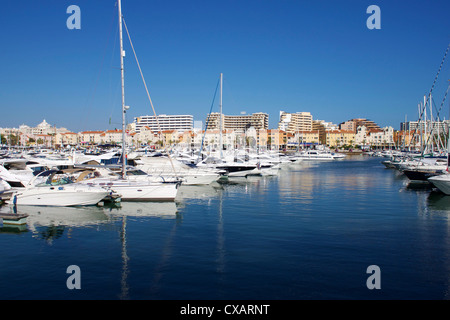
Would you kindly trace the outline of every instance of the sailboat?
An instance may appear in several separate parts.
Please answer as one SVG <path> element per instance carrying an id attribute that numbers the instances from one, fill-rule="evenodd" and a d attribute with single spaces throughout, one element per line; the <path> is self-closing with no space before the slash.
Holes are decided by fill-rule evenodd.
<path id="1" fill-rule="evenodd" d="M 207 158 L 196 164 L 197 167 L 202 168 L 212 168 L 220 170 L 226 172 L 226 175 L 228 178 L 233 177 L 245 177 L 253 175 L 261 175 L 261 168 L 259 163 L 250 163 L 239 157 L 233 155 L 228 157 L 224 156 L 223 151 L 223 115 L 222 111 L 223 93 L 223 72 L 220 75 L 220 99 L 219 106 L 220 110 L 219 127 L 219 154 L 215 157 L 211 157 Z"/>
<path id="2" fill-rule="evenodd" d="M 129 108 L 125 103 L 124 59 L 122 27 L 122 21 L 123 19 L 121 7 L 121 0 L 118 0 L 119 32 L 120 47 L 121 71 L 122 110 L 122 161 L 121 176 L 119 179 L 113 178 L 115 179 L 96 178 L 82 181 L 80 183 L 92 185 L 103 185 L 106 183 L 113 190 L 120 195 L 122 201 L 174 201 L 178 191 L 179 181 L 159 182 L 148 180 L 141 181 L 133 179 L 129 179 L 127 176 L 127 161 L 126 138 L 126 120 L 125 118 L 126 112 Z"/>

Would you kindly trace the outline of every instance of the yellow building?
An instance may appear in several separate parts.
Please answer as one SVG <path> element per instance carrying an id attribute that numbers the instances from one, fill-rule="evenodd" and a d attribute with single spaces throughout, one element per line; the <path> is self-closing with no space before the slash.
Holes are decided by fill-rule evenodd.
<path id="1" fill-rule="evenodd" d="M 83 131 L 78 134 L 79 136 L 80 142 L 83 144 L 100 144 L 105 143 L 104 140 L 104 131 Z"/>
<path id="2" fill-rule="evenodd" d="M 267 148 L 268 142 L 268 131 L 270 130 L 264 129 L 258 129 L 260 130 L 256 130 L 256 135 L 257 145 L 260 149 L 264 149 Z"/>
<path id="3" fill-rule="evenodd" d="M 78 134 L 71 132 L 66 132 L 64 133 L 57 133 L 55 137 L 56 142 L 54 143 L 57 145 L 64 145 L 62 146 L 69 145 L 76 145 L 78 142 Z"/>
<path id="4" fill-rule="evenodd" d="M 175 144 L 177 143 L 179 139 L 179 135 L 177 130 L 164 130 L 163 132 L 162 130 L 162 135 L 164 138 L 163 142 L 164 141 L 166 146 Z"/>
<path id="5" fill-rule="evenodd" d="M 315 130 L 313 131 L 300 131 L 294 135 L 300 143 L 317 144 L 319 144 L 320 140 L 320 132 L 319 130 Z"/>
<path id="6" fill-rule="evenodd" d="M 332 131 L 326 131 L 326 144 L 330 147 L 341 147 L 345 145 L 353 145 L 355 142 L 355 134 L 353 131 L 345 130 L 334 130 Z"/>
<path id="7" fill-rule="evenodd" d="M 267 130 L 267 147 L 273 150 L 283 149 L 286 148 L 287 144 L 287 132 L 284 131 L 279 129 L 271 129 Z"/>

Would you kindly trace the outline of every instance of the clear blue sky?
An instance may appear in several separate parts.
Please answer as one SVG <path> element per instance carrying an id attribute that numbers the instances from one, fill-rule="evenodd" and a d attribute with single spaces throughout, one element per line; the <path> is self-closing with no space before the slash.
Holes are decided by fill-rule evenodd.
<path id="1" fill-rule="evenodd" d="M 225 114 L 264 112 L 269 113 L 270 127 L 276 128 L 280 110 L 291 112 L 310 111 L 314 118 L 339 123 L 355 117 L 369 118 L 382 126 L 390 125 L 397 129 L 407 114 L 409 120 L 417 120 L 417 105 L 429 91 L 450 39 L 450 2 L 446 0 L 412 1 L 388 0 L 320 0 L 316 1 L 296 0 L 189 0 L 123 0 L 122 8 L 157 114 L 193 114 L 195 120 L 206 121 L 220 72 L 224 74 L 223 110 Z M 74 131 L 121 128 L 121 112 L 117 8 L 114 0 L 5 0 L 0 11 L 1 43 L 0 102 L 1 106 L 0 127 L 17 127 L 22 124 L 34 126 L 46 119 L 48 123 Z M 126 120 L 131 122 L 134 116 L 153 114 L 125 33 L 126 103 L 131 107 Z M 450 75 L 450 54 L 443 67 L 434 92 L 436 106 L 440 106 Z M 370 30 L 366 27 L 367 7 L 373 3 L 381 8 L 381 30 Z M 81 8 L 81 30 L 70 30 L 66 27 L 67 7 L 74 4 Z M 448 118 L 449 103 L 445 103 L 443 117 Z M 213 111 L 218 111 L 217 99 Z"/>

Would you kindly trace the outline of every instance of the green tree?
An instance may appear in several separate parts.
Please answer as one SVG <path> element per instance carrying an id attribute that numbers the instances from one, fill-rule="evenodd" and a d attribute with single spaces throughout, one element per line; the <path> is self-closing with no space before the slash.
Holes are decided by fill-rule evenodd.
<path id="1" fill-rule="evenodd" d="M 272 137 L 269 136 L 267 142 L 268 147 L 270 148 L 270 147 L 272 143 Z"/>
<path id="2" fill-rule="evenodd" d="M 9 137 L 10 141 L 10 145 L 14 146 L 17 145 L 18 145 L 19 140 L 19 136 L 14 134 L 10 134 Z"/>

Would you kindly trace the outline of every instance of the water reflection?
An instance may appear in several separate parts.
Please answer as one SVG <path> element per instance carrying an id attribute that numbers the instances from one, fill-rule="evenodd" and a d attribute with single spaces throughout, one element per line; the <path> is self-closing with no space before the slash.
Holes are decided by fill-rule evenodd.
<path id="1" fill-rule="evenodd" d="M 417 240 L 414 250 L 414 254 L 420 257 L 421 263 L 424 267 L 423 274 L 427 277 L 433 277 L 436 283 L 440 283 L 443 288 L 441 294 L 443 299 L 450 299 L 450 269 L 449 265 L 450 259 L 450 197 L 435 189 L 431 184 L 426 181 L 411 181 L 403 174 L 397 170 L 391 171 L 404 186 L 400 191 L 405 191 L 408 193 L 409 205 L 416 211 L 417 216 L 421 219 L 420 223 L 411 216 L 410 217 L 414 223 L 407 224 L 410 228 L 414 228 L 414 236 Z"/>
<path id="2" fill-rule="evenodd" d="M 406 188 L 407 190 L 424 191 L 431 191 L 433 188 L 431 184 L 426 181 L 408 181 L 410 180 L 406 181 Z"/>
<path id="3" fill-rule="evenodd" d="M 178 210 L 176 202 L 122 202 L 119 206 L 109 207 L 104 207 L 104 213 L 112 217 L 151 217 L 165 219 L 173 219 L 177 218 L 177 214 Z"/>
<path id="4" fill-rule="evenodd" d="M 323 192 L 337 194 L 344 192 L 355 194 L 369 194 L 378 189 L 388 189 L 394 184 L 394 178 L 390 175 L 379 175 L 378 170 L 382 168 L 378 166 L 370 166 L 367 161 L 361 161 L 361 158 L 333 162 L 309 163 L 297 165 L 305 170 L 297 171 L 285 170 L 280 176 L 278 182 L 278 187 L 280 196 L 294 200 L 297 199 L 311 200 L 315 199 L 317 195 Z"/>
<path id="5" fill-rule="evenodd" d="M 129 228 L 128 223 L 130 218 L 142 218 L 146 217 L 151 218 L 166 219 L 170 220 L 174 219 L 176 222 L 180 222 L 182 217 L 178 212 L 178 206 L 176 202 L 122 202 L 120 206 L 111 208 L 107 208 L 108 210 L 107 214 L 116 219 L 121 219 L 121 224 L 119 232 L 119 237 L 121 245 L 121 251 L 120 258 L 122 263 L 121 278 L 121 289 L 119 297 L 122 301 L 130 299 L 130 288 L 128 279 L 130 272 L 129 264 L 131 259 L 128 253 L 128 236 Z M 152 292 L 158 292 L 159 288 L 159 284 L 164 273 L 162 271 L 169 262 L 172 255 L 173 245 L 172 243 L 176 233 L 177 223 L 174 223 L 169 232 L 166 239 L 165 244 L 160 252 L 160 256 L 153 273 L 154 277 L 150 290 Z"/>
<path id="6" fill-rule="evenodd" d="M 188 199 L 210 199 L 218 196 L 218 195 L 223 189 L 223 185 L 216 182 L 208 185 L 180 185 L 177 196 L 176 201 L 182 201 Z"/>
<path id="7" fill-rule="evenodd" d="M 47 208 L 32 208 L 22 213 L 34 213 L 25 229 L 34 227 L 35 237 L 47 241 L 58 239 L 71 228 L 99 228 L 105 235 L 96 232 L 95 240 L 85 244 L 96 246 L 92 257 L 83 254 L 87 265 L 109 268 L 113 279 L 103 278 L 106 288 L 112 288 L 113 293 L 96 292 L 87 297 L 100 298 L 113 294 L 113 298 L 127 299 L 196 298 L 261 297 L 314 298 L 314 292 L 307 296 L 302 290 L 317 288 L 325 293 L 319 297 L 326 297 L 331 285 L 322 286 L 315 271 L 330 265 L 330 261 L 344 261 L 351 267 L 360 266 L 362 258 L 381 265 L 386 275 L 386 286 L 406 287 L 401 293 L 382 290 L 383 297 L 401 297 L 416 284 L 426 287 L 414 297 L 426 297 L 427 289 L 435 294 L 441 287 L 450 283 L 442 279 L 449 275 L 450 247 L 449 225 L 450 197 L 430 190 L 428 185 L 411 183 L 402 175 L 379 165 L 379 158 L 367 161 L 346 160 L 330 163 L 308 163 L 291 165 L 282 169 L 277 177 L 256 177 L 236 179 L 207 186 L 181 186 L 176 202 L 122 202 L 119 207 L 55 208 L 52 216 Z M 59 240 L 62 246 L 67 245 L 67 257 L 73 252 L 78 257 L 81 246 Z M 54 250 L 43 249 L 40 256 L 54 258 Z M 72 238 L 80 238 L 91 233 L 78 231 Z M 345 270 L 334 272 L 336 283 Z M 331 290 L 341 290 L 344 285 L 341 281 Z M 392 273 L 400 275 L 397 283 L 392 282 Z M 346 297 L 359 298 L 358 293 L 349 293 Z M 105 255 L 100 262 L 105 264 L 99 266 L 98 254 Z M 430 277 L 436 285 L 427 288 Z M 303 270 L 309 270 L 311 278 Z M 402 272 L 410 272 L 402 278 Z"/>
<path id="8" fill-rule="evenodd" d="M 440 192 L 435 191 L 431 191 L 433 192 L 430 192 L 427 198 L 427 206 L 431 209 L 436 210 L 450 214 L 450 196 L 444 194 Z"/>
<path id="9" fill-rule="evenodd" d="M 103 208 L 95 206 L 77 207 L 54 207 L 19 205 L 15 206 L 9 205 L 5 205 L 0 208 L 0 212 L 7 213 L 27 214 L 26 224 L 14 227 L 19 232 L 31 231 L 35 238 L 44 240 L 51 245 L 53 241 L 60 238 L 66 230 L 70 238 L 72 228 L 77 227 L 85 227 L 94 226 L 108 222 L 109 218 L 104 212 Z M 11 230 L 12 226 L 2 228 L 1 232 Z"/>
<path id="10" fill-rule="evenodd" d="M 0 225 L 0 233 L 5 234 L 16 234 L 25 233 L 29 231 L 26 225 L 26 224 L 19 225 L 3 224 L 4 225 Z"/>

